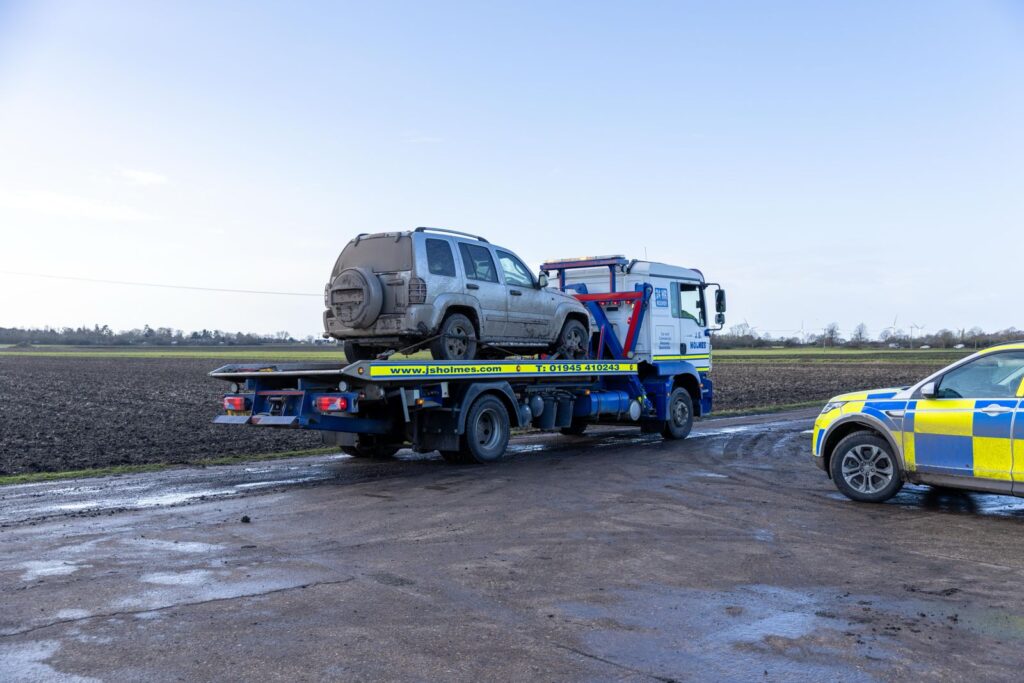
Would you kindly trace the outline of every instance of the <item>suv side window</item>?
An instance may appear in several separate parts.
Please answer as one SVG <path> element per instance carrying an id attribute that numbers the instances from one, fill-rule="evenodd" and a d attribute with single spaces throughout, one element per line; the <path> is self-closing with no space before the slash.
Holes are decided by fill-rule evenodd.
<path id="1" fill-rule="evenodd" d="M 498 282 L 497 272 L 492 258 L 489 249 L 480 246 L 460 242 L 459 246 L 467 278 L 495 283 Z"/>
<path id="2" fill-rule="evenodd" d="M 497 253 L 507 285 L 533 288 L 534 284 L 532 276 L 526 267 L 515 255 L 498 249 Z"/>
<path id="3" fill-rule="evenodd" d="M 1015 398 L 1024 376 L 1024 352 L 1014 352 L 995 353 L 981 357 L 949 372 L 941 378 L 937 394 L 938 398 L 962 398 L 966 399 L 979 398 Z"/>
<path id="4" fill-rule="evenodd" d="M 430 274 L 450 277 L 454 277 L 456 274 L 454 257 L 451 248 L 450 244 L 447 240 L 427 238 L 425 248 L 428 266 Z"/>

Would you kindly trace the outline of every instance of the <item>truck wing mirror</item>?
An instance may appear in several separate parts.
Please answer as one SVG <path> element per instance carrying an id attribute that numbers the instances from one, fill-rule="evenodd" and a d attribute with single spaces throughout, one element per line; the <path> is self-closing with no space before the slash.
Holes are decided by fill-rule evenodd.
<path id="1" fill-rule="evenodd" d="M 538 276 L 538 286 L 541 290 L 548 286 L 548 277 L 546 273 L 542 272 Z"/>
<path id="2" fill-rule="evenodd" d="M 727 302 L 725 290 L 719 289 L 715 291 L 715 300 L 716 312 L 723 315 L 727 309 Z M 724 316 L 722 320 L 719 324 L 724 324 Z"/>
<path id="3" fill-rule="evenodd" d="M 724 326 L 725 322 L 726 322 L 726 318 L 724 313 L 716 313 L 715 319 L 716 325 L 720 326 Z"/>
<path id="4" fill-rule="evenodd" d="M 938 395 L 936 383 L 933 381 L 927 383 L 921 388 L 920 393 L 922 398 L 929 399 L 936 399 Z"/>

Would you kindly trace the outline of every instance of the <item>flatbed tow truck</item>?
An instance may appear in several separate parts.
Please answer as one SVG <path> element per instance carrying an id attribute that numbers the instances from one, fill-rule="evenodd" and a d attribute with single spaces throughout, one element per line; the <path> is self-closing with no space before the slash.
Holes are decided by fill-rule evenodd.
<path id="1" fill-rule="evenodd" d="M 572 292 L 586 305 L 593 321 L 590 359 L 520 358 L 484 361 L 374 360 L 343 364 L 237 364 L 220 367 L 209 375 L 232 384 L 215 423 L 321 431 L 325 441 L 356 457 L 385 458 L 408 446 L 419 452 L 437 451 L 451 463 L 487 463 L 504 458 L 512 428 L 558 429 L 566 435 L 582 435 L 590 423 L 634 423 L 647 433 L 659 433 L 671 440 L 688 436 L 694 419 L 712 411 L 711 346 L 705 292 L 714 287 L 717 330 L 724 324 L 725 292 L 716 284 L 706 283 L 701 272 L 616 256 L 548 262 L 542 266 L 542 273 L 558 272 L 558 287 Z M 608 292 L 589 292 L 589 288 L 602 283 L 607 278 Z"/>

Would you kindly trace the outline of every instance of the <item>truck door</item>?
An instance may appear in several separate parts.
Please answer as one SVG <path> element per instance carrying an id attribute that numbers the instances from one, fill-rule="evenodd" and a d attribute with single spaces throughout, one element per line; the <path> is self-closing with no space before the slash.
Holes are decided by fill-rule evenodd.
<path id="1" fill-rule="evenodd" d="M 679 355 L 685 356 L 698 370 L 710 369 L 709 342 L 705 332 L 706 326 L 706 310 L 703 287 L 698 282 L 686 281 L 677 281 L 672 283 L 671 295 L 672 299 L 671 303 L 673 315 L 677 320 L 679 335 Z"/>
<path id="2" fill-rule="evenodd" d="M 499 282 L 498 272 L 490 249 L 481 245 L 458 242 L 466 278 L 464 289 L 467 294 L 477 299 L 481 311 L 480 336 L 483 340 L 504 336 L 507 319 L 506 296 L 505 286 Z"/>
<path id="3" fill-rule="evenodd" d="M 551 340 L 554 335 L 551 326 L 554 314 L 555 299 L 550 294 L 539 289 L 528 268 L 512 253 L 499 249 L 495 251 L 499 261 L 507 292 L 507 320 L 505 336 L 512 338 Z"/>

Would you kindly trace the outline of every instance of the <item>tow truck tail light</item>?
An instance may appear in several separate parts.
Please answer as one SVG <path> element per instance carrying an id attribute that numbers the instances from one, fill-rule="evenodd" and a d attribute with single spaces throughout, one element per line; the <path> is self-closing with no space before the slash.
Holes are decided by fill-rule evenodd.
<path id="1" fill-rule="evenodd" d="M 348 398 L 343 396 L 318 396 L 315 401 L 317 410 L 321 412 L 343 412 L 348 410 L 349 406 Z"/>
<path id="2" fill-rule="evenodd" d="M 242 396 L 225 396 L 223 400 L 223 408 L 228 411 L 243 411 L 247 409 L 247 399 Z"/>

